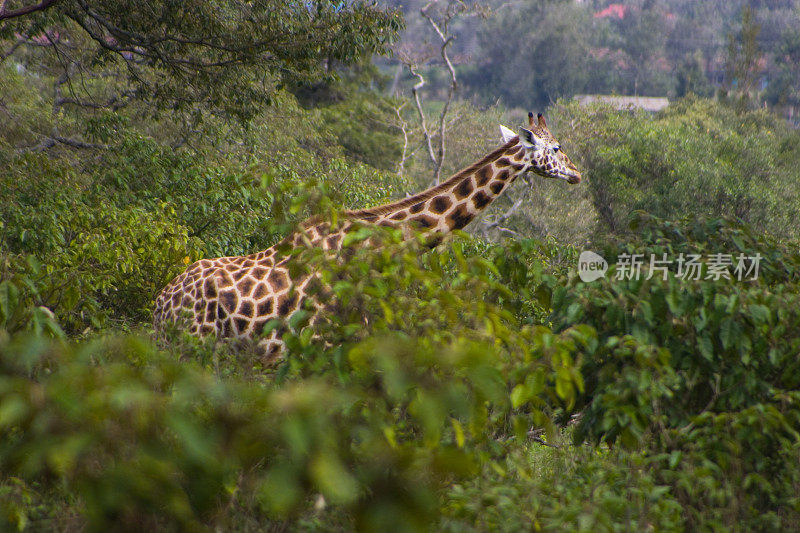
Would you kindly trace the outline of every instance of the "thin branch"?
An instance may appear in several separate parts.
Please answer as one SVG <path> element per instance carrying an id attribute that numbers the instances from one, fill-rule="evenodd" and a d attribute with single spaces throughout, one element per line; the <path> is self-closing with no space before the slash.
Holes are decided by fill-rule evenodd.
<path id="1" fill-rule="evenodd" d="M 263 63 L 277 60 L 270 48 L 279 42 L 284 48 L 301 47 L 314 43 L 324 44 L 325 38 L 321 32 L 309 32 L 315 36 L 299 39 L 297 35 L 285 34 L 268 39 L 247 43 L 241 46 L 225 45 L 222 38 L 188 38 L 168 33 L 158 37 L 131 32 L 114 24 L 92 8 L 84 0 L 77 3 L 86 15 L 115 40 L 130 43 L 130 46 L 119 46 L 101 34 L 90 30 L 77 11 L 66 14 L 76 22 L 96 41 L 103 47 L 118 54 L 127 53 L 144 57 L 153 62 L 158 61 L 175 70 L 180 66 L 203 70 L 249 63 Z M 193 60 L 176 56 L 165 56 L 160 45 L 172 43 L 195 46 L 228 54 L 231 58 L 214 61 Z"/>
<path id="2" fill-rule="evenodd" d="M 443 44 L 441 50 L 441 54 L 446 64 L 451 76 L 451 81 L 447 96 L 439 118 L 439 136 L 438 163 L 435 172 L 435 178 L 438 184 L 445 155 L 445 119 L 455 92 L 457 88 L 457 82 L 454 68 L 447 54 L 447 46 L 455 38 L 450 36 Z"/>
<path id="3" fill-rule="evenodd" d="M 525 187 L 521 195 L 503 214 L 496 216 L 491 219 L 487 217 L 480 221 L 479 230 L 485 239 L 490 240 L 490 231 L 494 230 L 501 233 L 507 233 L 519 238 L 524 237 L 520 233 L 502 225 L 509 219 L 525 204 L 532 193 L 533 188 L 526 173 L 521 178 L 527 182 L 528 187 Z"/>
<path id="4" fill-rule="evenodd" d="M 468 9 L 462 0 L 451 0 L 444 12 L 440 21 L 436 21 L 429 11 L 437 2 L 433 0 L 420 9 L 420 14 L 428 21 L 441 41 L 439 52 L 450 75 L 450 83 L 447 96 L 439 116 L 437 131 L 439 137 L 436 152 L 433 146 L 433 134 L 428 128 L 420 97 L 420 91 L 425 84 L 425 80 L 417 69 L 416 61 L 400 59 L 408 68 L 412 75 L 416 77 L 418 81 L 412 88 L 412 92 L 420 120 L 424 140 L 428 150 L 428 155 L 434 167 L 434 183 L 439 183 L 446 150 L 445 137 L 447 122 L 447 115 L 451 103 L 458 86 L 454 67 L 448 55 L 448 47 L 453 41 L 455 37 L 448 34 L 448 26 L 451 20 Z"/>
<path id="5" fill-rule="evenodd" d="M 12 45 L 8 51 L 3 52 L 0 56 L 0 63 L 6 59 L 12 55 L 20 46 L 28 41 L 28 36 L 24 35 L 19 37 L 17 41 Z"/>
<path id="6" fill-rule="evenodd" d="M 448 55 L 448 47 L 455 37 L 447 34 L 449 22 L 467 8 L 461 1 L 454 4 L 450 4 L 441 22 L 437 23 L 428 12 L 433 2 L 426 4 L 420 11 L 421 15 L 428 21 L 442 42 L 440 52 L 442 58 L 450 74 L 450 85 L 448 89 L 448 93 L 440 114 L 438 127 L 439 138 L 437 158 L 433 158 L 434 164 L 434 181 L 439 184 L 445 153 L 445 121 L 447 113 L 457 87 L 457 81 L 454 67 Z"/>
<path id="7" fill-rule="evenodd" d="M 525 195 L 521 196 L 507 211 L 490 222 L 485 222 L 484 225 L 486 230 L 490 230 L 496 228 L 498 228 L 516 212 L 522 204 L 525 199 Z"/>
<path id="8" fill-rule="evenodd" d="M 27 6 L 13 10 L 7 10 L 5 5 L 7 0 L 3 0 L 0 3 L 0 20 L 10 19 L 30 14 L 31 13 L 44 10 L 50 7 L 59 0 L 43 0 L 38 4 Z"/>
<path id="9" fill-rule="evenodd" d="M 424 113 L 421 102 L 419 90 L 425 85 L 425 81 L 422 75 L 416 70 L 416 66 L 409 64 L 407 65 L 412 75 L 418 78 L 419 82 L 412 87 L 412 92 L 420 119 L 421 127 L 424 139 L 427 146 L 428 154 L 433 164 L 436 165 L 437 161 L 433 148 L 431 136 L 427 127 Z"/>
<path id="10" fill-rule="evenodd" d="M 398 166 L 397 174 L 402 177 L 404 173 L 404 165 L 408 158 L 408 149 L 409 139 L 407 126 L 408 126 L 407 122 L 402 117 L 402 110 L 405 106 L 407 102 L 404 102 L 395 109 L 395 112 L 398 119 L 398 123 L 403 135 L 404 141 L 400 160 Z"/>
<path id="11" fill-rule="evenodd" d="M 550 443 L 544 440 L 540 437 L 532 437 L 532 439 L 531 440 L 545 446 L 555 448 L 559 450 L 560 446 Z"/>
<path id="12" fill-rule="evenodd" d="M 76 148 L 85 149 L 106 149 L 108 146 L 101 144 L 89 143 L 74 139 L 67 138 L 60 136 L 54 136 L 50 138 L 59 143 Z"/>
<path id="13" fill-rule="evenodd" d="M 38 152 L 47 150 L 59 144 L 61 144 L 75 148 L 82 149 L 107 149 L 106 145 L 100 144 L 88 143 L 75 139 L 68 138 L 57 135 L 47 136 L 42 142 L 32 147 L 22 148 L 16 150 L 17 153 Z"/>
<path id="14" fill-rule="evenodd" d="M 110 109 L 115 111 L 127 105 L 126 101 L 118 95 L 114 95 L 105 102 L 103 103 L 84 101 L 77 98 L 65 97 L 61 97 L 56 100 L 55 105 L 59 107 L 68 104 L 91 109 Z M 122 97 L 132 96 L 132 91 L 127 91 L 122 94 Z"/>

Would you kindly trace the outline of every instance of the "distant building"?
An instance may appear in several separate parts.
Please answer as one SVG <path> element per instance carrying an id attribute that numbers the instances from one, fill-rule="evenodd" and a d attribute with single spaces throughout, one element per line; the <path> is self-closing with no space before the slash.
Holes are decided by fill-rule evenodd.
<path id="1" fill-rule="evenodd" d="M 626 96 L 598 95 L 576 95 L 574 98 L 578 101 L 581 106 L 585 106 L 596 103 L 601 103 L 610 105 L 617 109 L 623 110 L 632 109 L 639 109 L 650 112 L 658 112 L 668 107 L 670 101 L 665 97 L 648 97 Z"/>

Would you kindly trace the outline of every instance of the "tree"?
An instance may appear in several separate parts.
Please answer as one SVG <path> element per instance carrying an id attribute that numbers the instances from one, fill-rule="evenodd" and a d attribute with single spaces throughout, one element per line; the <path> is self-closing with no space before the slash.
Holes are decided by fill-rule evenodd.
<path id="1" fill-rule="evenodd" d="M 753 10 L 747 6 L 742 9 L 742 16 L 741 29 L 737 32 L 731 32 L 728 37 L 728 43 L 725 67 L 725 79 L 724 90 L 728 97 L 736 98 L 736 106 L 738 110 L 743 111 L 748 107 L 755 96 L 756 87 L 759 71 L 759 61 L 762 55 L 757 41 L 760 30 L 760 26 L 755 22 Z"/>
<path id="2" fill-rule="evenodd" d="M 679 97 L 684 97 L 692 94 L 703 97 L 709 97 L 714 92 L 703 71 L 702 58 L 702 53 L 698 50 L 693 54 L 687 56 L 679 66 L 676 77 L 676 95 Z"/>
<path id="3" fill-rule="evenodd" d="M 401 63 L 416 80 L 412 88 L 412 93 L 424 146 L 433 167 L 433 182 L 438 183 L 440 179 L 446 151 L 445 135 L 449 110 L 458 86 L 455 67 L 451 58 L 449 49 L 455 38 L 451 27 L 459 18 L 474 15 L 485 15 L 483 8 L 478 4 L 469 5 L 461 0 L 448 0 L 444 2 L 432 0 L 422 7 L 419 12 L 436 34 L 436 47 L 419 43 L 414 47 L 405 46 L 397 50 L 397 55 Z M 435 131 L 430 127 L 422 101 L 421 90 L 427 84 L 421 70 L 427 65 L 435 64 L 434 55 L 441 56 L 441 64 L 447 72 L 447 88 L 436 125 Z M 405 162 L 410 156 L 408 139 L 410 131 L 408 123 L 403 118 L 399 107 L 397 113 L 400 127 L 403 131 L 405 142 L 398 169 L 399 174 L 403 174 Z"/>
<path id="4" fill-rule="evenodd" d="M 277 88 L 290 81 L 315 79 L 331 75 L 334 62 L 351 63 L 374 53 L 384 53 L 402 24 L 400 14 L 358 1 L 310 0 L 302 3 L 283 0 L 191 0 L 187 2 L 118 0 L 103 2 L 95 0 L 52 0 L 25 7 L 15 2 L 0 1 L 0 58 L 5 60 L 14 54 L 17 62 L 37 71 L 43 66 L 69 90 L 69 104 L 105 107 L 120 106 L 132 98 L 159 109 L 188 110 L 197 115 L 203 108 L 247 121 L 272 96 Z M 113 94 L 98 94 L 98 79 L 117 85 Z"/>
<path id="5" fill-rule="evenodd" d="M 662 56 L 667 39 L 665 11 L 657 0 L 645 0 L 641 2 L 637 2 L 617 24 L 621 40 L 620 47 L 625 54 L 628 65 L 627 70 L 630 76 L 631 87 L 627 90 L 633 95 L 646 94 L 664 94 L 666 90 L 666 84 L 659 81 L 666 81 L 666 66 L 659 72 L 658 61 Z M 660 73 L 662 80 L 658 80 Z"/>
<path id="6" fill-rule="evenodd" d="M 501 9 L 478 35 L 482 50 L 480 62 L 465 77 L 465 82 L 492 103 L 500 97 L 507 106 L 541 110 L 559 97 L 570 96 L 581 91 L 586 85 L 592 70 L 591 43 L 587 36 L 591 23 L 590 12 L 587 6 L 559 1 L 530 4 L 518 9 Z"/>
<path id="7" fill-rule="evenodd" d="M 42 11 L 50 7 L 58 1 L 56 0 L 44 0 L 36 4 L 31 4 L 13 9 L 9 8 L 7 4 L 7 0 L 2 0 L 0 3 L 0 20 L 15 18 L 24 16 L 38 11 Z"/>
<path id="8" fill-rule="evenodd" d="M 774 54 L 774 59 L 779 68 L 776 78 L 771 80 L 766 90 L 765 98 L 770 104 L 788 107 L 789 114 L 793 117 L 796 109 L 800 104 L 800 32 L 792 28 L 783 35 L 780 45 Z"/>

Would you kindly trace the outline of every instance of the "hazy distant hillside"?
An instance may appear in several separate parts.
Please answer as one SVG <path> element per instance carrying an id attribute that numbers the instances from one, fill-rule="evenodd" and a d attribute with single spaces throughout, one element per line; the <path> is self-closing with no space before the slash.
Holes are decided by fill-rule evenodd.
<path id="1" fill-rule="evenodd" d="M 680 96 L 690 92 L 708 97 L 721 89 L 729 92 L 743 89 L 756 105 L 766 102 L 792 114 L 798 103 L 800 4 L 797 0 L 760 1 L 728 0 L 623 0 L 618 2 L 582 0 L 529 2 L 492 0 L 468 6 L 481 6 L 483 17 L 473 12 L 454 18 L 448 29 L 455 37 L 450 50 L 458 69 L 464 97 L 489 104 L 499 97 L 509 106 L 541 107 L 558 98 L 581 93 L 615 93 L 627 95 Z M 407 23 L 400 46 L 427 52 L 433 63 L 440 59 L 429 46 L 439 40 L 418 11 L 429 2 L 422 0 L 397 1 L 387 0 L 386 4 L 403 9 Z M 754 46 L 747 50 L 749 36 Z"/>

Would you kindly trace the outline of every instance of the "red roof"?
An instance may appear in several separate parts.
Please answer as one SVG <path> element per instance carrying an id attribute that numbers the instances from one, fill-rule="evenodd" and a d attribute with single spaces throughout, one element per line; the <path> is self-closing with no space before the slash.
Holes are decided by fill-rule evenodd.
<path id="1" fill-rule="evenodd" d="M 628 7 L 624 5 L 620 4 L 611 4 L 605 9 L 594 14 L 594 18 L 600 18 L 615 17 L 621 19 L 623 19 L 627 13 Z"/>

